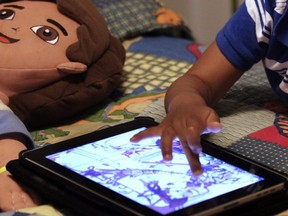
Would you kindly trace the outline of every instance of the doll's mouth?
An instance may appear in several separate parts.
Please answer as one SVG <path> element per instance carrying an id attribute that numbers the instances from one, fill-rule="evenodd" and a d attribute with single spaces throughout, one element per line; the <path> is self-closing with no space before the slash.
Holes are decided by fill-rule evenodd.
<path id="1" fill-rule="evenodd" d="M 0 43 L 8 44 L 15 43 L 19 41 L 18 39 L 11 38 L 5 35 L 0 32 Z"/>

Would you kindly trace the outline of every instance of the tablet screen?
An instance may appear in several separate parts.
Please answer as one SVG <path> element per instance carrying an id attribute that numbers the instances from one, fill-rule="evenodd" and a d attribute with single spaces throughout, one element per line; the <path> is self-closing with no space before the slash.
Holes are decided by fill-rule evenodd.
<path id="1" fill-rule="evenodd" d="M 173 160 L 168 162 L 162 160 L 159 137 L 152 137 L 144 140 L 138 143 L 132 143 L 128 140 L 145 127 L 128 132 L 60 152 L 46 156 L 46 158 L 112 190 L 157 212 L 164 215 L 236 190 L 264 180 L 263 178 L 227 163 L 219 159 L 205 153 L 200 153 L 200 160 L 202 164 L 204 172 L 202 175 L 197 177 L 192 175 L 185 155 L 178 140 L 174 140 L 173 145 Z"/>

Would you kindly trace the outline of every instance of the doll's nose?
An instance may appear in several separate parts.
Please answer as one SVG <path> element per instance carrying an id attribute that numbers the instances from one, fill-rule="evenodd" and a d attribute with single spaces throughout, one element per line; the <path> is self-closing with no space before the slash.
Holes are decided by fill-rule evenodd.
<path id="1" fill-rule="evenodd" d="M 21 27 L 17 27 L 15 28 L 11 28 L 16 32 L 18 32 L 20 28 Z"/>

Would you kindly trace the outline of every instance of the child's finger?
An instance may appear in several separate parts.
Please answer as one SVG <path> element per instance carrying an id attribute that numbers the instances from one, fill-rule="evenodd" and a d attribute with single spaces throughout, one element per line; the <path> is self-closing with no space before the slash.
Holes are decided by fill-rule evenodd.
<path id="1" fill-rule="evenodd" d="M 190 167 L 190 169 L 193 175 L 198 176 L 202 174 L 203 173 L 202 166 L 199 159 L 199 154 L 197 153 L 192 152 L 189 145 L 188 144 L 184 142 L 183 144 L 182 142 L 183 149 L 185 153 L 187 159 Z"/>
<path id="2" fill-rule="evenodd" d="M 158 136 L 161 136 L 161 132 L 162 130 L 158 127 L 160 126 L 155 126 L 157 127 L 152 127 L 144 130 L 136 134 L 132 137 L 130 139 L 131 142 L 138 142 L 146 138 Z"/>
<path id="3" fill-rule="evenodd" d="M 171 127 L 166 127 L 165 130 L 162 131 L 161 144 L 162 155 L 164 160 L 172 160 L 173 156 L 172 155 L 172 144 L 173 140 L 175 137 L 175 132 L 173 128 Z"/>
<path id="4" fill-rule="evenodd" d="M 220 122 L 220 119 L 216 112 L 213 109 L 212 111 L 208 117 L 206 121 L 206 125 L 207 125 L 205 129 L 203 130 L 202 134 L 213 133 L 217 133 L 221 131 L 223 127 L 222 126 Z"/>
<path id="5" fill-rule="evenodd" d="M 200 138 L 201 133 L 200 132 L 201 130 L 195 126 L 189 126 L 191 127 L 187 128 L 186 136 L 185 138 L 189 148 L 191 152 L 193 152 L 195 154 L 200 154 L 198 153 L 202 152 L 202 148 Z"/>
<path id="6" fill-rule="evenodd" d="M 222 124 L 219 122 L 212 122 L 208 123 L 206 128 L 203 130 L 202 134 L 215 133 L 219 133 L 223 128 Z"/>

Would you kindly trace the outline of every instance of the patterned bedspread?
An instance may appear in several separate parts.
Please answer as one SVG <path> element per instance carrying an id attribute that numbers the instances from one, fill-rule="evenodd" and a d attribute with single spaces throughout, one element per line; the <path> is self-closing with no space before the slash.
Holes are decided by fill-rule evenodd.
<path id="1" fill-rule="evenodd" d="M 160 122 L 165 116 L 163 101 L 167 87 L 178 77 L 185 73 L 205 47 L 199 45 L 190 40 L 162 36 L 139 37 L 133 41 L 125 42 L 127 56 L 121 85 L 107 100 L 72 119 L 43 129 L 31 132 L 34 139 L 39 147 L 50 144 L 57 144 L 57 142 L 127 121 L 131 120 L 138 116 L 149 116 Z M 288 144 L 287 140 L 288 132 L 288 116 L 271 111 L 276 100 L 274 95 L 268 84 L 265 74 L 261 66 L 256 66 L 247 71 L 218 104 L 216 109 L 220 115 L 224 128 L 221 133 L 203 136 L 203 139 L 208 139 L 216 144 L 231 150 L 278 171 L 288 174 Z M 70 215 L 65 211 L 59 211 L 49 205 L 23 210 L 19 212 L 12 212 L 0 213 L 1 216 L 24 215 Z"/>

